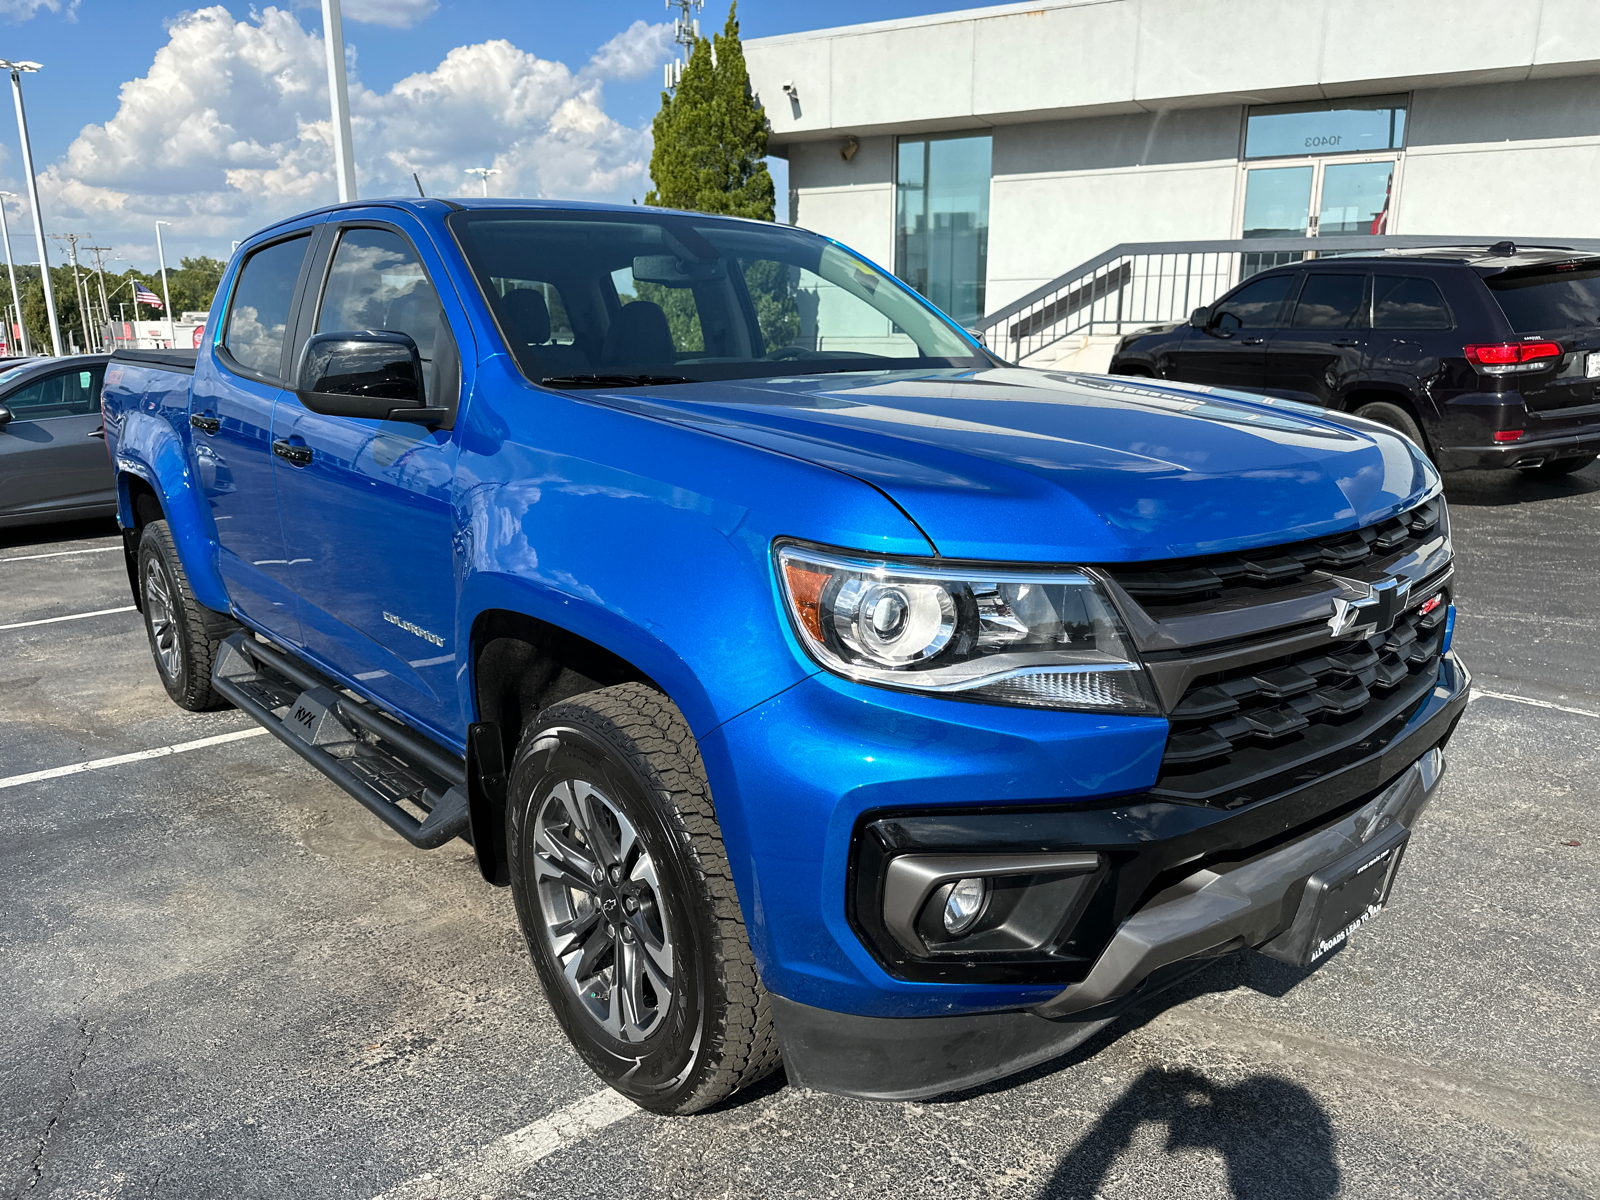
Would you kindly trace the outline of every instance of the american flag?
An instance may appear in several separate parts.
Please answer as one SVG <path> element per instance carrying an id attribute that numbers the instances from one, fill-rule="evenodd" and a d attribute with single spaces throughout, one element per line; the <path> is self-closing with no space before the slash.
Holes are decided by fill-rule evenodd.
<path id="1" fill-rule="evenodd" d="M 134 288 L 134 298 L 136 302 L 151 306 L 159 310 L 164 308 L 162 301 L 152 292 L 141 283 L 135 281 Z"/>

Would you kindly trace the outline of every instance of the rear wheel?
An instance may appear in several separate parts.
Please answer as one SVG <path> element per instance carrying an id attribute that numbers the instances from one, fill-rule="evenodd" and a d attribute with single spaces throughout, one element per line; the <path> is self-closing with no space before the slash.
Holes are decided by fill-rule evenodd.
<path id="1" fill-rule="evenodd" d="M 1399 405 L 1387 402 L 1373 402 L 1356 409 L 1354 415 L 1376 422 L 1404 435 L 1427 454 L 1428 448 L 1424 435 L 1411 413 Z"/>
<path id="2" fill-rule="evenodd" d="M 229 702 L 211 688 L 211 671 L 222 641 L 239 627 L 231 618 L 200 605 L 194 597 L 166 520 L 155 520 L 146 525 L 139 541 L 138 570 L 141 605 L 152 653 L 164 687 L 175 703 L 190 711 L 209 711 L 230 707 Z"/>
<path id="3" fill-rule="evenodd" d="M 1560 459 L 1546 462 L 1537 466 L 1516 468 L 1523 474 L 1530 477 L 1550 479 L 1562 477 L 1580 470 L 1595 462 L 1600 455 L 1590 454 L 1582 456 Z"/>
<path id="4" fill-rule="evenodd" d="M 507 803 L 507 841 L 518 917 L 555 1014 L 579 1052 L 607 1084 L 652 1111 L 674 1114 L 697 1112 L 768 1074 L 780 1060 L 766 994 L 757 976 L 697 746 L 682 715 L 665 696 L 641 684 L 624 684 L 581 695 L 546 709 L 523 737 L 512 770 Z"/>

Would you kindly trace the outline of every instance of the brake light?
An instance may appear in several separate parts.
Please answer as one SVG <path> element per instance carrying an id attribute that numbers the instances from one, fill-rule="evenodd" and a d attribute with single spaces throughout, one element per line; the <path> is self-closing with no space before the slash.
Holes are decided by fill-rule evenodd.
<path id="1" fill-rule="evenodd" d="M 1495 431 L 1492 436 L 1494 441 L 1498 443 L 1511 442 L 1518 440 L 1523 436 L 1525 431 L 1521 429 L 1507 430 Z"/>
<path id="2" fill-rule="evenodd" d="M 1563 351 L 1556 342 L 1535 342 L 1468 345 L 1464 347 L 1464 354 L 1470 362 L 1482 365 L 1509 365 L 1562 356 Z"/>

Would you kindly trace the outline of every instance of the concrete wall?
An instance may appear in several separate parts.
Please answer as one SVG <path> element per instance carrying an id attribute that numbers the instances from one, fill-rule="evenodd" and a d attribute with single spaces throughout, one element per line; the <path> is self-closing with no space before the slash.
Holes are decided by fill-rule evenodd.
<path id="1" fill-rule="evenodd" d="M 858 150 L 848 163 L 841 158 L 838 143 L 807 143 L 790 148 L 791 223 L 840 240 L 892 272 L 894 265 L 895 184 L 893 137 L 881 136 L 861 139 Z"/>

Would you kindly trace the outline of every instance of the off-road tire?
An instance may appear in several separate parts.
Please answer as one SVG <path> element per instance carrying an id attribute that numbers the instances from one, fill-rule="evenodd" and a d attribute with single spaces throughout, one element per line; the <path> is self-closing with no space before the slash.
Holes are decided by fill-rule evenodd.
<path id="1" fill-rule="evenodd" d="M 240 627 L 230 617 L 204 607 L 196 601 L 166 520 L 155 520 L 145 526 L 140 539 L 137 559 L 141 606 L 156 668 L 167 693 L 178 706 L 197 713 L 230 707 L 230 703 L 212 688 L 212 668 L 222 641 Z"/>
<path id="2" fill-rule="evenodd" d="M 505 813 L 513 895 L 520 923 L 554 1013 L 576 1048 L 606 1084 L 648 1109 L 668 1115 L 699 1112 L 769 1074 L 781 1060 L 766 993 L 756 971 L 699 749 L 681 712 L 659 691 L 631 682 L 586 693 L 544 709 L 524 733 L 512 764 Z M 610 1036 L 564 971 L 548 923 L 564 915 L 550 912 L 535 873 L 537 823 L 563 782 L 589 785 L 627 818 L 654 864 L 661 903 L 656 909 L 674 941 L 672 999 L 654 1032 L 631 1043 Z M 620 953 L 621 924 L 608 933 L 614 953 Z"/>
<path id="3" fill-rule="evenodd" d="M 1550 479 L 1560 478 L 1580 470 L 1595 462 L 1600 455 L 1591 454 L 1582 456 L 1559 459 L 1543 463 L 1537 466 L 1517 468 L 1519 472 L 1531 478 Z"/>
<path id="4" fill-rule="evenodd" d="M 1431 458 L 1428 444 L 1414 417 L 1401 406 L 1386 402 L 1374 402 L 1365 405 L 1355 411 L 1354 415 L 1376 422 L 1402 434 L 1409 439 Z"/>

